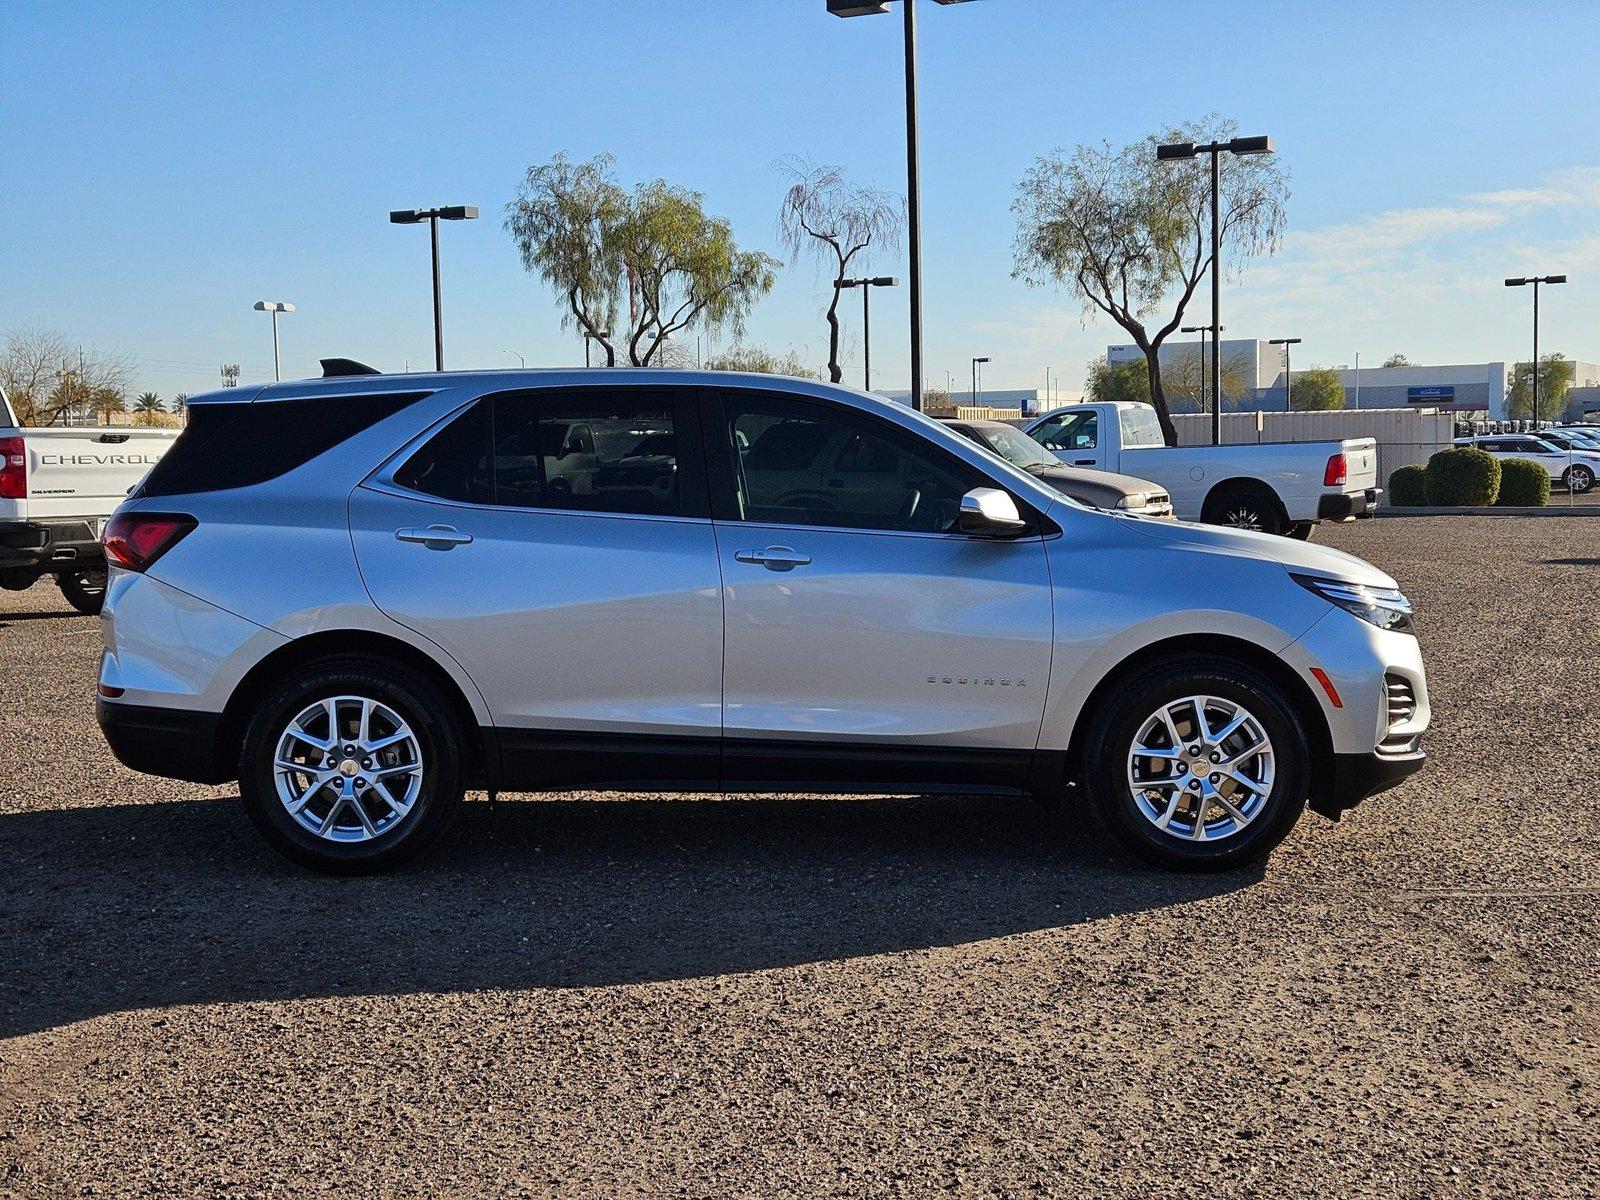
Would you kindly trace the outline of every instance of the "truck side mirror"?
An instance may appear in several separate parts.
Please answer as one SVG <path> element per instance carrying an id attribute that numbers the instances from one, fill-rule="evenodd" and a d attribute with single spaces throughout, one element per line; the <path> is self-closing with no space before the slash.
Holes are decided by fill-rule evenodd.
<path id="1" fill-rule="evenodd" d="M 997 488 L 979 487 L 967 492 L 961 499 L 958 523 L 961 531 L 978 536 L 999 537 L 1014 536 L 1026 530 L 1027 524 L 1022 518 L 1015 501 L 1009 493 Z"/>

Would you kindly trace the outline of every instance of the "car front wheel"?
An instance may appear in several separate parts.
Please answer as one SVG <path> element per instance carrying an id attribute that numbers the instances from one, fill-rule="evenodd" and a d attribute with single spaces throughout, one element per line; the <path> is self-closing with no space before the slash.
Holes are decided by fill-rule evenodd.
<path id="1" fill-rule="evenodd" d="M 1228 870 L 1261 859 L 1290 833 L 1306 804 L 1309 775 L 1309 742 L 1300 718 L 1278 686 L 1257 671 L 1228 659 L 1193 657 L 1151 668 L 1123 684 L 1095 717 L 1085 747 L 1082 779 L 1097 817 L 1120 843 L 1143 859 L 1164 867 L 1200 871 Z"/>
<path id="2" fill-rule="evenodd" d="M 351 661 L 314 666 L 280 684 L 258 707 L 245 733 L 240 762 L 241 794 L 249 817 L 270 844 L 289 859 L 313 869 L 340 874 L 368 873 L 391 867 L 418 853 L 441 832 L 459 805 L 464 785 L 460 734 L 449 716 L 451 706 L 428 681 L 384 664 Z"/>

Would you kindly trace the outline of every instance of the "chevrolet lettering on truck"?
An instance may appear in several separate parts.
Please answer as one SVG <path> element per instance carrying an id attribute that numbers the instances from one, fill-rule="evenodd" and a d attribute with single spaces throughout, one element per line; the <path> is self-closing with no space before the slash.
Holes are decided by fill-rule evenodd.
<path id="1" fill-rule="evenodd" d="M 1288 835 L 1307 806 L 1331 818 L 1420 769 L 1430 709 L 1411 605 L 1391 577 L 1350 555 L 1249 531 L 1186 524 L 1086 506 L 937 421 L 873 395 L 812 381 L 753 374 L 618 369 L 350 375 L 194 396 L 188 430 L 113 516 L 103 539 L 110 567 L 97 717 L 116 756 L 135 770 L 212 784 L 237 779 L 248 816 L 276 850 L 308 867 L 346 874 L 384 869 L 422 850 L 453 817 L 466 789 L 1032 794 L 1068 829 L 1094 814 L 1128 850 L 1172 869 L 1219 870 L 1260 859 Z"/>

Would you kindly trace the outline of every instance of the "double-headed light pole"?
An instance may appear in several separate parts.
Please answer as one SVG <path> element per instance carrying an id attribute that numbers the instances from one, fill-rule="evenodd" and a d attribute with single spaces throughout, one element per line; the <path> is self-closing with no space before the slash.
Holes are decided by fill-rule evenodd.
<path id="1" fill-rule="evenodd" d="M 1200 385 L 1199 390 L 1200 407 L 1202 412 L 1206 411 L 1206 339 L 1211 330 L 1211 326 L 1203 325 L 1181 327 L 1180 333 L 1196 333 L 1200 335 L 1199 341 L 1200 357 Z M 1217 332 L 1223 331 L 1224 327 L 1218 325 Z M 1213 355 L 1218 352 L 1214 348 Z"/>
<path id="2" fill-rule="evenodd" d="M 427 221 L 430 227 L 432 270 L 432 285 L 436 362 L 436 371 L 443 371 L 442 311 L 440 274 L 439 221 L 476 219 L 479 214 L 478 207 L 469 205 L 435 207 L 430 209 L 394 210 L 389 213 L 390 222 L 396 224 L 419 224 Z"/>
<path id="3" fill-rule="evenodd" d="M 863 389 L 870 392 L 870 314 L 869 305 L 870 287 L 890 287 L 899 285 L 899 277 L 881 276 L 839 280 L 836 287 L 843 289 L 860 287 L 862 293 L 863 311 Z"/>
<path id="4" fill-rule="evenodd" d="M 1295 344 L 1300 344 L 1302 339 L 1298 337 L 1292 338 L 1269 339 L 1269 344 L 1283 347 L 1285 379 L 1285 412 L 1292 411 L 1292 384 L 1290 347 Z"/>
<path id="5" fill-rule="evenodd" d="M 920 207 L 916 66 L 915 0 L 901 0 L 904 26 L 904 63 L 906 102 L 908 259 L 911 373 L 911 399 L 913 408 L 919 411 L 923 408 L 922 297 Z M 888 0 L 826 0 L 828 12 L 842 18 L 889 13 Z M 941 5 L 961 3 L 967 0 L 934 0 Z"/>
<path id="6" fill-rule="evenodd" d="M 1251 136 L 1198 145 L 1190 142 L 1164 144 L 1157 147 L 1157 160 L 1191 159 L 1201 154 L 1210 154 L 1211 260 L 1213 352 L 1212 367 L 1212 394 L 1214 398 L 1212 413 L 1213 444 L 1220 445 L 1222 441 L 1220 355 L 1216 351 L 1219 346 L 1220 316 L 1220 242 L 1219 157 L 1225 152 L 1237 155 L 1267 154 L 1274 152 L 1271 136 Z"/>
<path id="7" fill-rule="evenodd" d="M 972 404 L 976 406 L 978 396 L 980 365 L 991 361 L 988 356 L 971 358 L 972 372 Z"/>
<path id="8" fill-rule="evenodd" d="M 278 317 L 280 313 L 296 312 L 295 306 L 288 302 L 261 300 L 253 305 L 254 310 L 270 312 L 271 316 L 274 353 L 275 380 L 281 381 L 281 365 L 279 349 Z"/>
<path id="9" fill-rule="evenodd" d="M 1539 288 L 1541 284 L 1564 284 L 1568 281 L 1566 275 L 1550 275 L 1542 277 L 1530 277 L 1508 278 L 1504 280 L 1505 287 L 1533 286 L 1533 353 L 1530 371 L 1532 428 L 1536 433 L 1538 428 L 1539 376 L 1538 322 L 1539 318 Z"/>

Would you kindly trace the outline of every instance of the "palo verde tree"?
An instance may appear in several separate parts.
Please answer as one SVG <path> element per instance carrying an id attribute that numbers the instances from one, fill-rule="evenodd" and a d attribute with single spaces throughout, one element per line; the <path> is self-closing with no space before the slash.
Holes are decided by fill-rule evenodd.
<path id="1" fill-rule="evenodd" d="M 580 328 L 603 348 L 608 366 L 616 365 L 617 347 L 625 344 L 633 366 L 661 363 L 670 337 L 691 328 L 742 335 L 747 312 L 772 288 L 778 263 L 764 253 L 739 250 L 728 221 L 706 215 L 701 194 L 658 180 L 626 192 L 613 178 L 609 154 L 576 164 L 559 153 L 550 162 L 529 168 L 507 211 L 505 224 L 516 242 L 525 268 L 555 288 L 565 309 L 563 326 Z"/>
<path id="2" fill-rule="evenodd" d="M 762 373 L 814 379 L 819 377 L 817 372 L 805 364 L 793 350 L 782 356 L 760 347 L 735 345 L 707 360 L 704 365 L 706 370 Z"/>
<path id="3" fill-rule="evenodd" d="M 1119 150 L 1106 143 L 1057 152 L 1037 160 L 1021 182 L 1012 207 L 1017 216 L 1014 276 L 1032 285 L 1066 285 L 1082 303 L 1086 318 L 1103 311 L 1125 330 L 1144 355 L 1150 396 L 1169 444 L 1176 438 L 1162 384 L 1159 356 L 1161 345 L 1182 323 L 1191 298 L 1212 263 L 1210 249 L 1209 164 L 1206 158 L 1157 162 L 1157 144 L 1227 140 L 1236 134 L 1235 122 L 1213 117 L 1158 132 Z M 1274 156 L 1224 156 L 1220 176 L 1223 269 L 1237 269 L 1248 258 L 1277 251 L 1283 233 L 1287 178 Z"/>
<path id="4" fill-rule="evenodd" d="M 778 214 L 777 227 L 782 244 L 790 254 L 811 257 L 831 275 L 829 301 L 824 313 L 829 331 L 829 380 L 839 383 L 844 375 L 839 361 L 840 323 L 837 313 L 842 291 L 840 284 L 852 270 L 864 271 L 872 250 L 896 250 L 906 210 L 901 196 L 848 183 L 840 167 L 812 165 L 792 156 L 777 164 L 790 181 Z"/>
<path id="5" fill-rule="evenodd" d="M 1538 419 L 1552 421 L 1560 419 L 1566 392 L 1574 377 L 1574 364 L 1559 353 L 1542 355 L 1539 364 L 1538 387 Z M 1506 412 L 1509 419 L 1526 420 L 1533 418 L 1532 372 L 1529 362 L 1520 362 L 1515 365 L 1506 398 Z"/>

